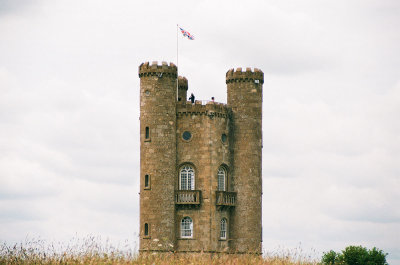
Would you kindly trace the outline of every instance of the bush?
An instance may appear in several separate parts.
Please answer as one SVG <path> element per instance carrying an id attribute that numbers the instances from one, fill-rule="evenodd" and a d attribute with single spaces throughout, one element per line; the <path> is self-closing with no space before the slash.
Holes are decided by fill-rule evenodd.
<path id="1" fill-rule="evenodd" d="M 323 254 L 322 260 L 321 260 L 323 264 L 327 264 L 329 265 L 336 264 L 334 263 L 338 261 L 337 260 L 338 254 L 334 251 L 332 250 L 328 252 Z"/>
<path id="2" fill-rule="evenodd" d="M 345 250 L 340 253 L 336 253 L 336 252 L 332 250 L 328 252 L 323 254 L 322 259 L 322 264 L 331 265 L 388 265 L 386 259 L 387 253 L 384 253 L 383 251 L 376 248 L 375 247 L 370 250 L 361 246 L 350 246 L 345 248 Z"/>

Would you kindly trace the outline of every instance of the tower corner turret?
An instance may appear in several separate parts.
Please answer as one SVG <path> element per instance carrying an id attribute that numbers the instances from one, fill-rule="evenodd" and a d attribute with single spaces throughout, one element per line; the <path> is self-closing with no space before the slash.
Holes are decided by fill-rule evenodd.
<path id="1" fill-rule="evenodd" d="M 178 79 L 178 101 L 186 102 L 187 98 L 188 83 L 188 79 L 187 81 L 186 77 L 179 76 Z"/>
<path id="2" fill-rule="evenodd" d="M 246 71 L 242 71 L 242 68 L 238 67 L 235 72 L 233 68 L 227 71 L 226 76 L 226 84 L 232 83 L 235 82 L 248 82 L 253 81 L 257 82 L 257 81 L 262 84 L 264 83 L 264 73 L 259 69 L 254 67 L 254 71 L 249 67 L 246 68 Z"/>

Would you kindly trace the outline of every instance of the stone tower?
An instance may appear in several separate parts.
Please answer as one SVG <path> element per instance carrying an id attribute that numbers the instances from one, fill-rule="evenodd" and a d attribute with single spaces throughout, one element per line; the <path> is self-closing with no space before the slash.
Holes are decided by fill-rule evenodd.
<path id="1" fill-rule="evenodd" d="M 147 63 L 141 65 L 139 70 L 140 82 L 140 135 L 141 145 L 140 149 L 141 161 L 140 165 L 141 179 L 140 204 L 140 221 L 143 240 L 140 241 L 140 249 L 171 250 L 172 247 L 156 244 L 151 245 L 152 241 L 147 239 L 155 236 L 173 245 L 175 241 L 175 207 L 174 200 L 176 169 L 176 102 L 177 94 L 176 89 L 177 67 L 172 64 L 168 65 L 165 63 L 158 67 L 157 63 L 150 65 Z"/>
<path id="2" fill-rule="evenodd" d="M 177 77 L 177 67 L 173 64 L 142 63 L 139 67 L 140 87 L 140 139 L 141 143 L 140 194 L 140 251 L 215 252 L 242 253 L 246 252 L 261 253 L 261 204 L 262 188 L 261 159 L 262 137 L 262 94 L 263 74 L 260 70 L 247 68 L 244 72 L 239 68 L 235 71 L 230 69 L 225 76 L 228 89 L 228 104 L 197 101 L 193 104 L 187 100 L 188 80 L 183 77 Z"/>
<path id="3" fill-rule="evenodd" d="M 236 239 L 232 242 L 235 249 L 240 252 L 252 251 L 257 250 L 261 251 L 262 230 L 261 232 L 262 211 L 261 203 L 262 185 L 262 97 L 263 73 L 256 68 L 253 73 L 249 67 L 244 73 L 240 67 L 235 71 L 232 69 L 227 72 L 226 76 L 226 80 L 228 92 L 228 105 L 232 110 L 232 129 L 233 141 L 232 146 L 234 185 L 238 197 L 232 221 L 231 236 Z"/>

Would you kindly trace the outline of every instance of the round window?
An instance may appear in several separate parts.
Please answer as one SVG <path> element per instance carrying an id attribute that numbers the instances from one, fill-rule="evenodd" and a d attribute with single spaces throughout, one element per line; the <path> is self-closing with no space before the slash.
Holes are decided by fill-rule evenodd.
<path id="1" fill-rule="evenodd" d="M 150 95 L 150 91 L 148 90 L 146 90 L 145 93 L 147 96 Z"/>
<path id="2" fill-rule="evenodd" d="M 226 134 L 222 134 L 221 137 L 221 141 L 224 143 L 226 143 L 227 139 L 227 135 Z"/>
<path id="3" fill-rule="evenodd" d="M 187 141 L 191 139 L 192 137 L 191 133 L 189 131 L 185 131 L 182 135 L 182 138 Z"/>

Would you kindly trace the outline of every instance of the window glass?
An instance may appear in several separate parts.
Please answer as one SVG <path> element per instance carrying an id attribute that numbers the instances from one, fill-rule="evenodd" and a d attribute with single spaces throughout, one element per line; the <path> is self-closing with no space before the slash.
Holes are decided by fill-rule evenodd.
<path id="1" fill-rule="evenodd" d="M 226 183 L 225 185 L 226 179 L 226 170 L 222 167 L 221 166 L 218 170 L 218 190 L 221 191 L 225 191 L 226 189 Z"/>
<path id="2" fill-rule="evenodd" d="M 184 217 L 181 222 L 181 237 L 186 238 L 191 238 L 193 234 L 193 223 L 191 218 L 189 217 Z"/>
<path id="3" fill-rule="evenodd" d="M 220 228 L 220 239 L 226 239 L 227 231 L 227 222 L 226 218 L 222 218 L 224 219 L 221 219 Z"/>
<path id="4" fill-rule="evenodd" d="M 192 136 L 190 132 L 189 131 L 185 131 L 182 135 L 182 138 L 187 141 L 191 139 Z"/>
<path id="5" fill-rule="evenodd" d="M 224 143 L 226 143 L 227 139 L 227 135 L 226 134 L 222 134 L 221 137 L 221 141 Z"/>
<path id="6" fill-rule="evenodd" d="M 182 167 L 180 171 L 180 190 L 194 190 L 194 183 L 195 173 L 193 168 L 189 165 L 186 165 Z"/>

